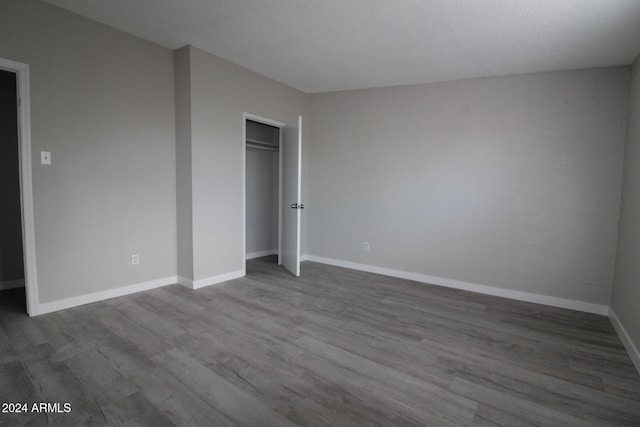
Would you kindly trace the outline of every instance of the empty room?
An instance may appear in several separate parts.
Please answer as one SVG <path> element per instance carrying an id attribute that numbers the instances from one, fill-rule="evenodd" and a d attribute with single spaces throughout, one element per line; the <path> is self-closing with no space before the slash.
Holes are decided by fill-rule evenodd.
<path id="1" fill-rule="evenodd" d="M 640 2 L 633 0 L 478 1 L 250 0 L 0 0 L 0 426 L 144 425 L 155 426 L 640 426 Z"/>

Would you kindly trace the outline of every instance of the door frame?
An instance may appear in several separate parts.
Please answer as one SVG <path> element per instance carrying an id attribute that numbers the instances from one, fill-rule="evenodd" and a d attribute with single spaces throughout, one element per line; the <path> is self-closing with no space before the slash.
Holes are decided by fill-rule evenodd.
<path id="1" fill-rule="evenodd" d="M 242 221 L 243 225 L 242 240 L 242 250 L 243 270 L 246 275 L 246 213 L 246 122 L 249 120 L 278 128 L 279 130 L 279 145 L 281 148 L 282 142 L 282 129 L 286 124 L 275 120 L 244 112 L 242 126 L 242 183 Z M 282 263 L 281 247 L 282 239 L 282 150 L 279 150 L 278 181 L 279 181 L 278 198 L 278 265 Z"/>
<path id="2" fill-rule="evenodd" d="M 20 184 L 24 269 L 25 276 L 26 308 L 30 317 L 38 314 L 39 301 L 38 290 L 38 282 L 36 256 L 34 216 L 32 172 L 32 158 L 30 124 L 30 92 L 29 65 L 11 60 L 0 58 L 0 69 L 15 73 L 17 78 L 18 116 L 18 133 L 19 155 Z"/>

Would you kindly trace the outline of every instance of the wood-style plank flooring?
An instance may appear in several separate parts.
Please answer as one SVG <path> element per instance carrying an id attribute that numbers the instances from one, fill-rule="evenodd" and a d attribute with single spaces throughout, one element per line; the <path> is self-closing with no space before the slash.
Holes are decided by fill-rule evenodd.
<path id="1" fill-rule="evenodd" d="M 23 290 L 4 291 L 0 295 L 0 402 L 71 402 L 70 414 L 0 414 L 0 425 L 109 425 L 292 426 L 399 426 L 480 425 L 607 426 L 640 425 L 640 378 L 606 317 L 497 298 L 307 262 L 302 265 L 302 277 L 296 279 L 267 259 L 249 261 L 247 277 L 195 291 L 175 285 L 33 318 L 24 315 Z"/>

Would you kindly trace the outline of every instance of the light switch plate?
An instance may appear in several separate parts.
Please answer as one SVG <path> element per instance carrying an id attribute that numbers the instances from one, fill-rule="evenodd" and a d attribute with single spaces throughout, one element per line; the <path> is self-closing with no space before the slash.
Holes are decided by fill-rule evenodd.
<path id="1" fill-rule="evenodd" d="M 41 151 L 41 164 L 46 165 L 50 165 L 51 163 L 51 153 L 47 151 Z"/>

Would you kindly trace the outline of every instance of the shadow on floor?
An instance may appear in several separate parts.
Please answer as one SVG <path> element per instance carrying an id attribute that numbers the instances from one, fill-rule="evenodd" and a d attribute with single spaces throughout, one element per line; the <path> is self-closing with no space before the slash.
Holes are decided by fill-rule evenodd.
<path id="1" fill-rule="evenodd" d="M 9 289 L 0 291 L 0 316 L 22 314 L 27 315 L 26 306 L 26 296 L 24 286 L 19 288 Z"/>

